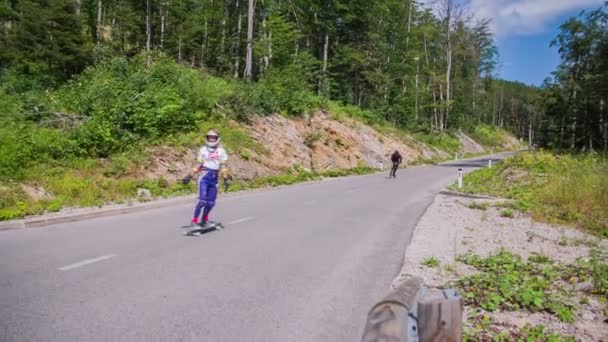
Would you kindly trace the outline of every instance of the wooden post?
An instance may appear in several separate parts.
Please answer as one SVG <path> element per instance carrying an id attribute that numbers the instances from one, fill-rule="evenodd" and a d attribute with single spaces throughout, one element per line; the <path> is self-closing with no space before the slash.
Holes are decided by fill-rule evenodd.
<path id="1" fill-rule="evenodd" d="M 380 302 L 373 306 L 369 313 L 364 333 L 361 342 L 368 342 L 391 341 L 412 341 L 416 339 L 410 338 L 410 334 L 417 335 L 417 331 L 410 332 L 408 323 L 410 310 L 414 308 L 422 291 L 423 280 L 419 277 L 414 277 L 409 279 Z"/>
<path id="2" fill-rule="evenodd" d="M 460 298 L 454 298 L 450 299 L 437 299 L 418 302 L 418 320 L 420 335 L 420 341 L 425 342 L 460 342 L 462 339 L 462 303 Z"/>

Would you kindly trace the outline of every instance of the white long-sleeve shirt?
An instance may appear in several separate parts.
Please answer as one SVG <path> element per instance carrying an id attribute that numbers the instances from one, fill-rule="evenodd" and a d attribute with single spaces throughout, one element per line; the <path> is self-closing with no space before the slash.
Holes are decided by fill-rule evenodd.
<path id="1" fill-rule="evenodd" d="M 226 163 L 228 159 L 228 155 L 224 148 L 220 147 L 213 149 L 209 148 L 205 145 L 200 149 L 199 154 L 197 160 L 198 163 L 202 164 L 205 169 L 210 170 L 220 170 L 221 165 Z"/>

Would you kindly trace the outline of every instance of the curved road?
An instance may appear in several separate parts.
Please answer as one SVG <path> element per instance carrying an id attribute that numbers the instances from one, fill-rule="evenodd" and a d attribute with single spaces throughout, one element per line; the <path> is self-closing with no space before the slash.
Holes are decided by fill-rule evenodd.
<path id="1" fill-rule="evenodd" d="M 399 171 L 397 180 L 389 180 L 380 174 L 339 179 L 234 195 L 222 198 L 212 216 L 225 223 L 227 229 L 197 237 L 182 237 L 179 226 L 187 222 L 192 206 L 180 206 L 40 228 L 0 231 L 0 341 L 359 341 L 369 307 L 384 295 L 400 268 L 405 249 L 417 220 L 439 190 L 456 178 L 457 167 L 469 168 L 487 164 L 484 158 L 429 167 L 417 167 Z"/>

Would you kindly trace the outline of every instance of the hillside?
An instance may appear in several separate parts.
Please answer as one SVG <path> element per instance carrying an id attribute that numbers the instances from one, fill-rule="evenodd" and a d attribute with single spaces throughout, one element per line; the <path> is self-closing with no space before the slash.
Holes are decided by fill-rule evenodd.
<path id="1" fill-rule="evenodd" d="M 455 152 L 462 156 L 487 152 L 491 149 L 512 149 L 518 146 L 518 140 L 509 135 L 497 145 L 484 147 L 462 132 L 452 135 L 446 134 L 438 141 L 456 148 L 447 151 L 414 139 L 410 134 L 387 126 L 371 126 L 351 117 L 334 117 L 324 109 L 305 117 L 288 117 L 278 114 L 253 117 L 249 124 L 232 121 L 202 121 L 199 131 L 178 134 L 174 139 L 145 146 L 141 145 L 106 158 L 77 159 L 41 168 L 18 181 L 5 180 L 0 183 L 0 218 L 6 220 L 30 215 L 56 211 L 75 206 L 96 206 L 133 200 L 150 200 L 150 197 L 138 198 L 138 189 L 149 190 L 153 198 L 192 193 L 195 189 L 192 185 L 184 186 L 179 181 L 189 170 L 203 141 L 204 131 L 210 127 L 218 128 L 222 135 L 224 144 L 230 153 L 230 167 L 233 179 L 232 190 L 265 186 L 271 186 L 315 179 L 325 176 L 331 177 L 373 172 L 390 167 L 389 155 L 396 149 L 404 156 L 404 165 L 453 158 Z M 431 142 L 437 142 L 432 137 L 417 134 Z"/>
<path id="2" fill-rule="evenodd" d="M 195 186 L 185 186 L 176 181 L 185 175 L 204 140 L 204 132 L 213 127 L 221 132 L 223 142 L 232 155 L 233 190 L 305 181 L 320 177 L 372 172 L 387 165 L 389 154 L 396 149 L 401 151 L 407 164 L 451 158 L 456 154 L 481 153 L 486 149 L 511 149 L 519 143 L 503 129 L 480 124 L 469 130 L 470 138 L 461 131 L 438 131 L 424 128 L 408 131 L 386 120 L 381 113 L 329 100 L 292 84 L 267 80 L 251 84 L 213 76 L 203 71 L 180 65 L 169 59 L 161 59 L 148 67 L 142 58 L 113 58 L 98 63 L 59 87 L 48 89 L 18 89 L 19 81 L 4 83 L 0 89 L 0 104 L 3 114 L 0 119 L 0 218 L 5 220 L 76 206 L 98 206 L 135 199 L 139 188 L 149 190 L 150 194 L 141 199 L 191 193 Z"/>

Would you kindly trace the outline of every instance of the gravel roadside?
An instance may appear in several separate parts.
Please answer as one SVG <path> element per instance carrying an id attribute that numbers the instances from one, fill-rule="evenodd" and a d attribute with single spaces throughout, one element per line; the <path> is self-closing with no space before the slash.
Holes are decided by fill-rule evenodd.
<path id="1" fill-rule="evenodd" d="M 409 275 L 422 277 L 429 288 L 442 288 L 448 283 L 464 276 L 475 274 L 477 270 L 457 261 L 458 256 L 470 253 L 486 257 L 503 249 L 513 254 L 520 255 L 524 260 L 533 255 L 541 255 L 563 264 L 576 264 L 577 259 L 587 260 L 592 248 L 608 251 L 608 240 L 602 240 L 571 228 L 535 222 L 528 216 L 513 210 L 501 208 L 507 202 L 499 200 L 470 199 L 445 195 L 438 195 L 418 222 L 411 242 L 406 250 L 403 269 L 394 281 L 392 286 L 396 287 Z M 608 336 L 608 325 L 606 303 L 588 293 L 592 283 L 582 283 L 570 284 L 577 297 L 584 298 L 577 306 L 574 323 L 565 323 L 547 312 L 507 311 L 481 312 L 491 317 L 495 332 L 507 332 L 523 328 L 527 323 L 533 326 L 544 325 L 548 331 L 575 337 L 577 341 L 598 341 Z M 470 317 L 480 312 L 471 307 L 465 305 L 465 327 L 473 325 Z M 439 266 L 424 266 L 430 258 L 437 259 Z"/>

